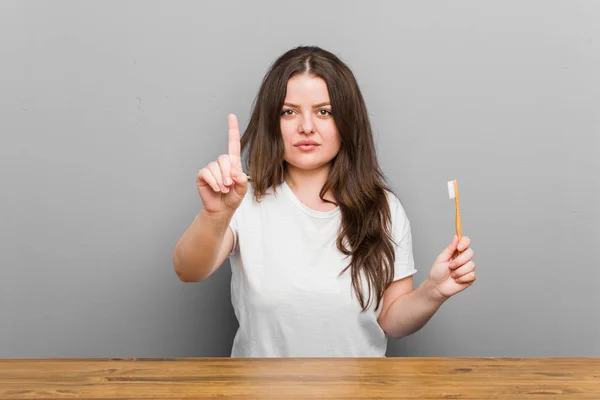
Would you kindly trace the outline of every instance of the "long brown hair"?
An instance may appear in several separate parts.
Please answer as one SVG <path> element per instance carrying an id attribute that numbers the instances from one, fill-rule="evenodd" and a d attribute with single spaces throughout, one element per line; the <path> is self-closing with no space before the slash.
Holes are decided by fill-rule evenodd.
<path id="1" fill-rule="evenodd" d="M 320 192 L 321 200 L 339 205 L 342 217 L 340 229 L 336 244 L 338 249 L 346 256 L 351 256 L 351 261 L 340 274 L 350 268 L 352 284 L 364 312 L 369 306 L 374 292 L 377 311 L 385 290 L 393 280 L 395 254 L 391 231 L 391 213 L 385 191 L 393 192 L 385 183 L 385 178 L 377 162 L 372 132 L 364 100 L 352 71 L 335 55 L 318 47 L 301 46 L 287 51 L 273 63 L 264 78 L 255 101 L 249 124 L 241 140 L 242 151 L 247 148 L 248 170 L 253 180 L 253 187 L 256 200 L 260 201 L 270 187 L 274 188 L 283 182 L 285 169 L 284 146 L 280 128 L 280 113 L 285 99 L 288 79 L 297 74 L 309 74 L 322 78 L 327 84 L 334 120 L 341 139 L 341 147 L 332 162 L 327 180 Z M 363 293 L 361 272 L 368 280 L 368 297 L 366 301 Z M 324 197 L 329 190 L 336 202 L 327 201 Z"/>

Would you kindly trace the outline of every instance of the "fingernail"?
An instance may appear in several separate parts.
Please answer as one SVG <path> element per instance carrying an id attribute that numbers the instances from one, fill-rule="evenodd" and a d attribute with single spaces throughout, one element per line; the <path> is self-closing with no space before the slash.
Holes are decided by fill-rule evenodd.
<path id="1" fill-rule="evenodd" d="M 232 184 L 232 180 L 230 178 L 226 178 L 225 180 L 225 184 L 227 185 L 231 185 Z"/>

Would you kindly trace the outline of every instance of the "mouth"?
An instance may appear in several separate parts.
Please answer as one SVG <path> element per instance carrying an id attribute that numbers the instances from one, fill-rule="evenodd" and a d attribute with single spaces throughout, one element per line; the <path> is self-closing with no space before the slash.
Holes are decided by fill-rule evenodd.
<path id="1" fill-rule="evenodd" d="M 316 146 L 320 145 L 316 142 L 311 140 L 303 140 L 294 144 L 294 146 L 298 147 L 309 146 Z"/>
<path id="2" fill-rule="evenodd" d="M 317 148 L 319 146 L 317 145 L 298 145 L 295 147 L 301 151 L 306 152 L 307 152 L 311 151 Z"/>

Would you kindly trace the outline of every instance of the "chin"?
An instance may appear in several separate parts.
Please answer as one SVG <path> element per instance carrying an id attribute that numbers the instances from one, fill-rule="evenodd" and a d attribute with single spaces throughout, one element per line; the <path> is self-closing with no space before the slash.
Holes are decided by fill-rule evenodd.
<path id="1" fill-rule="evenodd" d="M 298 169 L 305 170 L 314 170 L 319 169 L 324 167 L 330 163 L 330 161 L 311 162 L 307 162 L 306 160 L 299 161 L 301 160 L 294 160 L 288 161 L 286 160 L 287 163 L 293 167 Z"/>

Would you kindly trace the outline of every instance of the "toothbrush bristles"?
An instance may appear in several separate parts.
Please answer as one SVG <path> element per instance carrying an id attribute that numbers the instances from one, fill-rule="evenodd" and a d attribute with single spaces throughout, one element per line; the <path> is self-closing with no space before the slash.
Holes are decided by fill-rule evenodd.
<path id="1" fill-rule="evenodd" d="M 454 181 L 449 181 L 448 184 L 448 192 L 450 200 L 455 198 Z"/>

